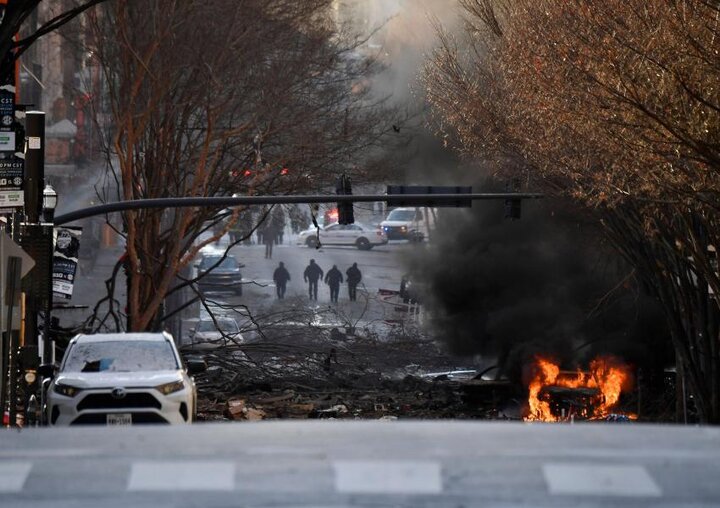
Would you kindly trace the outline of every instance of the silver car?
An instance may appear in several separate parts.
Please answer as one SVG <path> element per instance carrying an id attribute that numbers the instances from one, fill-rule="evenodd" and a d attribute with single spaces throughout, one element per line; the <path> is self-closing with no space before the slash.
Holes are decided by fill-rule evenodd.
<path id="1" fill-rule="evenodd" d="M 145 423 L 189 423 L 194 419 L 197 397 L 195 384 L 191 375 L 203 371 L 205 366 L 202 360 L 189 361 L 185 369 L 172 337 L 166 333 L 112 333 L 108 334 L 79 335 L 71 340 L 59 370 L 49 385 L 46 398 L 46 416 L 49 424 L 60 426 L 83 424 L 126 425 Z"/>
<path id="2" fill-rule="evenodd" d="M 228 317 L 218 317 L 214 319 L 207 317 L 199 320 L 193 329 L 190 334 L 190 342 L 194 349 L 210 349 L 228 345 L 229 344 L 240 344 L 244 342 L 238 323 L 235 319 Z"/>

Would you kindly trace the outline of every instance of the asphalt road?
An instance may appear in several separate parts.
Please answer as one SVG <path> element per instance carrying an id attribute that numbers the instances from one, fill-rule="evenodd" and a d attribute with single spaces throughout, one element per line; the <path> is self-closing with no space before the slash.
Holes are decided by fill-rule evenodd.
<path id="1" fill-rule="evenodd" d="M 243 281 L 243 297 L 237 297 L 230 292 L 208 294 L 210 300 L 231 307 L 243 304 L 256 316 L 271 309 L 275 311 L 296 307 L 324 312 L 330 309 L 348 321 L 360 320 L 364 322 L 389 321 L 407 318 L 407 313 L 398 312 L 397 307 L 378 294 L 379 289 L 399 290 L 400 281 L 405 271 L 403 257 L 408 249 L 424 247 L 401 242 L 376 247 L 368 251 L 363 251 L 353 247 L 324 247 L 316 249 L 294 244 L 294 238 L 285 238 L 285 243 L 274 247 L 272 259 L 266 259 L 264 245 L 235 246 L 230 252 L 246 267 L 242 269 Z M 331 304 L 328 285 L 320 282 L 317 301 L 308 299 L 308 284 L 303 281 L 303 273 L 312 258 L 326 272 L 335 264 L 344 276 L 347 269 L 356 261 L 364 279 L 358 287 L 358 300 L 350 303 L 346 283 L 341 284 L 338 304 Z M 277 298 L 275 285 L 272 279 L 273 273 L 282 260 L 291 275 L 285 298 L 281 303 Z"/>
<path id="2" fill-rule="evenodd" d="M 345 271 L 356 261 L 363 275 L 362 286 L 370 293 L 375 293 L 381 288 L 398 290 L 404 270 L 402 260 L 403 253 L 413 246 L 403 242 L 388 244 L 365 251 L 352 247 L 324 247 L 317 249 L 296 245 L 292 242 L 274 246 L 272 259 L 264 259 L 265 249 L 263 245 L 239 246 L 231 250 L 238 260 L 246 265 L 243 275 L 244 279 L 253 280 L 261 284 L 272 282 L 272 274 L 280 261 L 284 262 L 292 278 L 288 285 L 288 296 L 307 296 L 307 284 L 303 282 L 303 273 L 312 258 L 326 272 L 336 264 L 345 278 Z M 329 302 L 329 288 L 323 283 L 320 288 L 318 301 Z M 342 284 L 340 295 L 341 299 L 348 300 L 346 285 Z M 271 296 L 275 296 L 274 287 L 268 292 Z"/>
<path id="3" fill-rule="evenodd" d="M 378 295 L 378 289 L 398 290 L 401 279 L 406 270 L 402 257 L 411 249 L 424 248 L 423 245 L 394 242 L 365 252 L 353 247 L 324 247 L 318 250 L 295 244 L 294 235 L 286 235 L 284 244 L 275 246 L 272 259 L 264 259 L 264 245 L 236 246 L 230 251 L 245 267 L 242 271 L 244 283 L 244 295 L 239 298 L 230 293 L 214 293 L 209 295 L 209 306 L 219 314 L 227 314 L 236 318 L 241 324 L 247 320 L 247 313 L 240 305 L 247 306 L 254 316 L 280 312 L 284 309 L 300 308 L 314 312 L 326 319 L 331 313 L 340 316 L 342 322 L 384 324 L 382 323 L 408 319 L 408 313 L 399 311 L 395 305 Z M 85 305 L 85 309 L 56 311 L 64 326 L 84 321 L 98 300 L 106 296 L 105 282 L 125 248 L 119 245 L 101 249 L 96 254 L 94 263 L 90 264 L 85 259 L 81 262 L 72 301 L 73 305 Z M 336 264 L 343 273 L 356 261 L 363 274 L 363 280 L 358 289 L 358 302 L 349 302 L 346 284 L 341 285 L 339 303 L 331 306 L 328 285 L 319 284 L 319 301 L 310 301 L 307 296 L 307 284 L 303 282 L 302 273 L 312 257 L 326 271 Z M 280 260 L 289 268 L 292 279 L 289 283 L 286 298 L 282 303 L 277 300 L 272 275 Z M 195 319 L 204 313 L 199 307 L 196 314 L 185 322 L 178 340 L 185 341 Z M 125 285 L 121 272 L 115 295 L 120 307 L 125 307 Z M 212 302 L 218 302 L 223 308 L 216 306 Z"/>
<path id="4" fill-rule="evenodd" d="M 4 507 L 203 507 L 268 506 L 329 508 L 354 506 L 401 507 L 703 507 L 720 507 L 720 428 L 610 424 L 557 425 L 444 421 L 440 422 L 278 422 L 210 424 L 187 427 L 148 427 L 0 430 L 0 506 Z"/>

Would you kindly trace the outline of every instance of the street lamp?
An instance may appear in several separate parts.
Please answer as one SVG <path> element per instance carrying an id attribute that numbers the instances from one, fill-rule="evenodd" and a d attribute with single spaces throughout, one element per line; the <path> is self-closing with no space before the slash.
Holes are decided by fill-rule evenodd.
<path id="1" fill-rule="evenodd" d="M 43 338 L 43 363 L 50 363 L 53 359 L 52 349 L 54 346 L 50 337 L 52 300 L 53 299 L 52 286 L 52 273 L 54 244 L 53 239 L 53 224 L 55 211 L 58 200 L 58 195 L 54 188 L 48 183 L 43 190 L 42 208 L 43 218 L 45 222 L 44 227 L 46 233 L 49 237 L 46 243 L 49 249 L 46 253 L 49 270 L 45 275 L 48 279 L 46 285 L 49 294 L 46 297 L 45 320 Z"/>
<path id="2" fill-rule="evenodd" d="M 43 202 L 42 206 L 44 219 L 46 223 L 53 223 L 55 210 L 57 205 L 58 199 L 57 193 L 53 187 L 48 183 L 43 190 Z"/>

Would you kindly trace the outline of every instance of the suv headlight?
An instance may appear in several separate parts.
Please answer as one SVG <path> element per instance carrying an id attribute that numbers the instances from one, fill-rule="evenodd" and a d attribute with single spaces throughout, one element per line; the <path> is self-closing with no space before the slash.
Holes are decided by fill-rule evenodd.
<path id="1" fill-rule="evenodd" d="M 169 394 L 183 390 L 185 387 L 184 382 L 181 380 L 172 382 L 156 386 L 155 389 L 165 395 L 169 395 Z"/>
<path id="2" fill-rule="evenodd" d="M 54 391 L 59 394 L 69 397 L 73 397 L 82 390 L 81 389 L 70 385 L 58 384 L 56 383 L 54 386 Z"/>

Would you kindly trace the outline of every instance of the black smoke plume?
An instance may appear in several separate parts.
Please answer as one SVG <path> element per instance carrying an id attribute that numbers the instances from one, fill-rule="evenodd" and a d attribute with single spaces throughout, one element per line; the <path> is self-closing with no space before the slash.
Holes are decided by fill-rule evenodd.
<path id="1" fill-rule="evenodd" d="M 651 333 L 645 323 L 663 323 L 654 303 L 642 295 L 632 275 L 632 269 L 604 242 L 596 220 L 583 214 L 569 203 L 556 198 L 523 202 L 521 220 L 506 220 L 503 201 L 476 201 L 470 210 L 438 209 L 439 224 L 426 248 L 414 251 L 409 261 L 411 278 L 421 289 L 433 331 L 455 354 L 495 356 L 508 374 L 515 376 L 537 354 L 553 357 L 568 368 L 584 363 L 597 353 L 615 353 L 632 362 L 642 362 L 650 344 L 662 342 L 663 332 L 657 325 Z M 502 191 L 503 187 L 488 181 L 474 188 L 486 191 Z"/>

